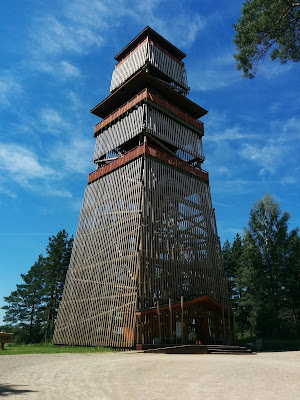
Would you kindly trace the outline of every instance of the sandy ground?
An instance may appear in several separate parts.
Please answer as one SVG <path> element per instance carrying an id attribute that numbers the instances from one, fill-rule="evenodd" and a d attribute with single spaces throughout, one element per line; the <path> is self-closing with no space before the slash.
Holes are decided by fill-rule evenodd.
<path id="1" fill-rule="evenodd" d="M 300 352 L 264 353 L 253 355 L 184 355 L 146 354 L 134 352 L 124 352 L 120 353 L 82 354 L 24 355 L 0 356 L 0 395 L 9 399 L 73 400 L 80 399 L 175 399 L 194 400 L 229 399 L 274 400 L 278 399 L 291 400 L 300 400 Z"/>

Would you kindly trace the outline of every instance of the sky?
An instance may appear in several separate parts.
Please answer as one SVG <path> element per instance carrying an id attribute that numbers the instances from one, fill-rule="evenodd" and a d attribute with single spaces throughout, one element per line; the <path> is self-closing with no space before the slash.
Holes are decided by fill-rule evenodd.
<path id="1" fill-rule="evenodd" d="M 185 62 L 190 90 L 189 98 L 209 111 L 202 119 L 205 125 L 204 148 L 206 160 L 202 167 L 209 171 L 212 199 L 216 214 L 218 230 L 222 245 L 226 239 L 230 241 L 247 226 L 250 210 L 254 202 L 261 198 L 268 192 L 279 202 L 281 209 L 291 212 L 290 229 L 299 226 L 300 211 L 299 202 L 300 63 L 282 64 L 265 59 L 253 80 L 245 79 L 235 68 L 234 24 L 240 16 L 243 1 L 218 0 L 217 4 L 208 0 L 91 0 L 87 1 L 79 0 L 32 0 L 14 2 L 2 1 L 0 5 L 0 270 L 0 307 L 4 304 L 3 296 L 8 296 L 21 281 L 20 274 L 27 272 L 47 246 L 49 237 L 64 229 L 71 235 L 75 235 L 88 174 L 96 168 L 92 161 L 95 143 L 93 133 L 94 125 L 101 120 L 90 113 L 91 109 L 109 95 L 110 82 L 115 63 L 114 56 L 142 30 L 148 25 L 187 54 Z M 0 324 L 4 311 L 0 309 Z"/>

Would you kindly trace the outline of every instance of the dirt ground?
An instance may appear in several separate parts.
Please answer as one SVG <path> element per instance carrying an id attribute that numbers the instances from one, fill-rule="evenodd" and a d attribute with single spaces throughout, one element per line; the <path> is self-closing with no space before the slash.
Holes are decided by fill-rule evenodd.
<path id="1" fill-rule="evenodd" d="M 0 356 L 0 395 L 9 399 L 70 400 L 101 399 L 173 399 L 196 400 L 229 399 L 274 400 L 279 399 L 300 400 L 300 352 L 262 353 L 254 355 L 185 355 L 147 354 L 132 352 L 121 352 L 123 353 L 27 355 Z"/>

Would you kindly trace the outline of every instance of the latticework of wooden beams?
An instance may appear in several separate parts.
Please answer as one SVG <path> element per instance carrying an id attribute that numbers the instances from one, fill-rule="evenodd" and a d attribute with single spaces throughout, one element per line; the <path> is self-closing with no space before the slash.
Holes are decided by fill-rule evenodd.
<path id="1" fill-rule="evenodd" d="M 186 55 L 148 27 L 116 56 L 118 63 L 112 76 L 111 89 L 113 93 L 95 107 L 91 112 L 105 119 L 95 126 L 96 145 L 93 159 L 99 168 L 89 175 L 63 295 L 59 308 L 53 341 L 57 344 L 86 345 L 99 345 L 127 348 L 133 347 L 135 343 L 167 342 L 198 343 L 195 335 L 202 336 L 201 340 L 221 340 L 230 341 L 233 336 L 233 319 L 231 315 L 227 285 L 210 193 L 208 173 L 200 168 L 204 159 L 202 141 L 205 126 L 198 119 L 208 112 L 181 94 L 189 91 L 185 69 L 181 59 Z M 160 45 L 152 42 L 153 37 Z"/>
<path id="2" fill-rule="evenodd" d="M 175 60 L 159 49 L 150 41 L 147 40 L 136 48 L 114 71 L 113 73 L 110 90 L 112 92 L 122 84 L 137 71 L 148 63 L 156 68 L 169 78 L 173 82 L 177 84 L 185 90 L 189 90 L 188 86 L 185 68 L 182 64 Z"/>
<path id="3" fill-rule="evenodd" d="M 106 126 L 103 132 L 97 136 L 94 157 L 97 160 L 110 151 L 118 147 L 125 142 L 137 136 L 144 131 L 152 135 L 156 138 L 184 151 L 189 154 L 202 160 L 204 159 L 202 143 L 202 139 L 200 135 L 191 129 L 157 109 L 147 104 L 137 105 L 112 124 Z"/>
<path id="4" fill-rule="evenodd" d="M 227 285 L 223 271 L 213 209 L 211 203 L 209 186 L 196 178 L 162 164 L 155 159 L 142 156 L 106 175 L 87 186 L 63 296 L 59 311 L 54 339 L 55 344 L 98 345 L 118 347 L 133 347 L 135 339 L 136 309 L 143 309 L 166 303 L 170 300 L 177 301 L 181 296 L 190 297 L 202 294 L 207 294 L 228 308 Z"/>
<path id="5" fill-rule="evenodd" d="M 88 345 L 92 346 L 99 345 L 119 347 L 132 347 L 134 343 L 134 332 L 137 295 L 137 278 L 139 270 L 138 252 L 141 226 L 142 170 L 142 157 L 87 186 L 73 249 L 70 266 L 66 280 L 63 297 L 59 309 L 53 342 L 57 344 Z"/>
<path id="6" fill-rule="evenodd" d="M 145 268 L 141 273 L 141 292 L 139 300 L 139 308 L 155 307 L 157 299 L 162 304 L 166 304 L 170 299 L 174 301 L 180 299 L 181 296 L 192 297 L 202 294 L 208 295 L 227 307 L 228 301 L 227 283 L 221 259 L 220 244 L 216 228 L 214 211 L 211 202 L 209 186 L 203 182 L 159 163 L 154 159 L 146 159 L 145 198 L 143 214 L 142 249 L 142 264 Z"/>

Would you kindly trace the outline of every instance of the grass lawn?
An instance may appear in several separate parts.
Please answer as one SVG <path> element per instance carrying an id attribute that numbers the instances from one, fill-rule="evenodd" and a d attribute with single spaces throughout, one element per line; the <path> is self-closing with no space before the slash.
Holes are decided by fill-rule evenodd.
<path id="1" fill-rule="evenodd" d="M 31 354 L 43 354 L 66 353 L 95 353 L 108 352 L 115 351 L 112 349 L 101 347 L 94 347 L 60 346 L 55 346 L 50 343 L 42 343 L 40 344 L 5 344 L 5 349 L 0 352 L 0 356 L 3 355 Z"/>

